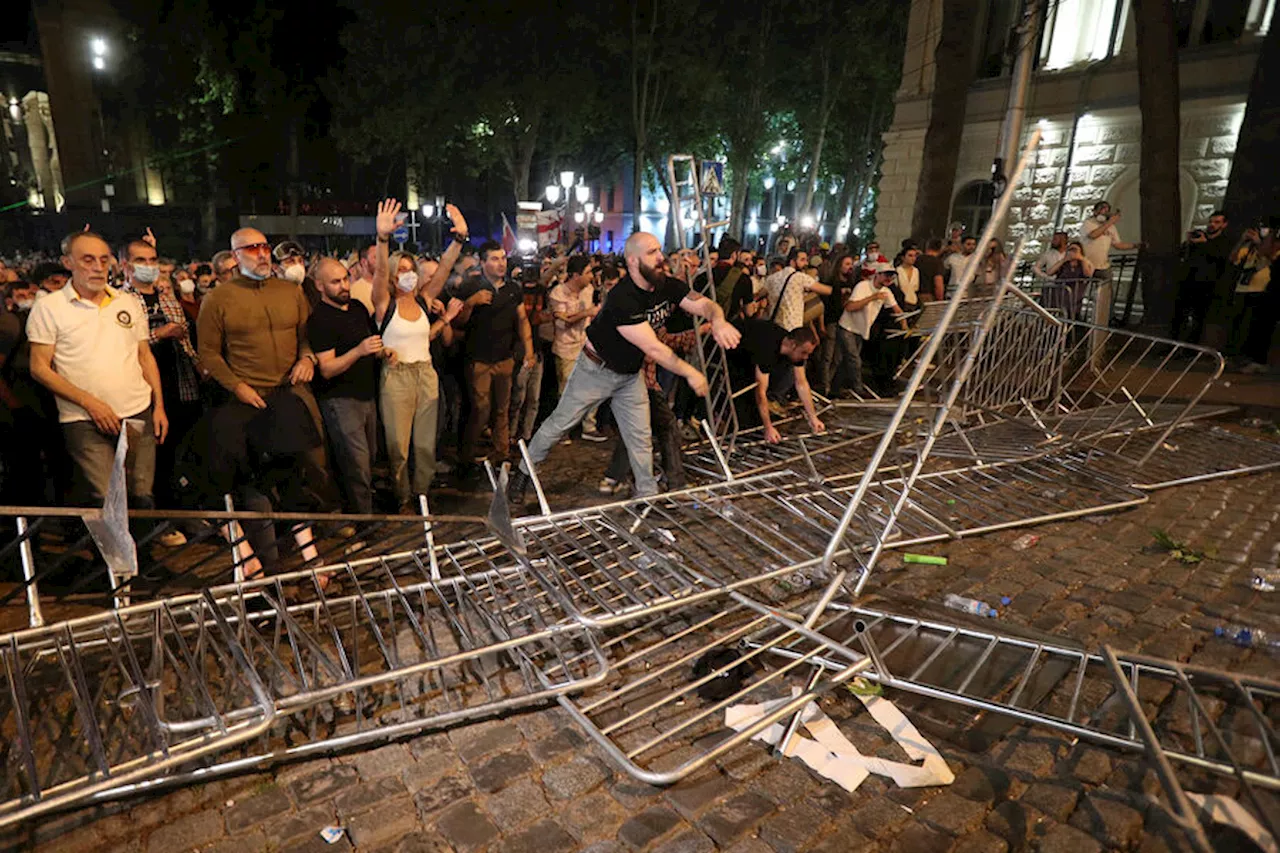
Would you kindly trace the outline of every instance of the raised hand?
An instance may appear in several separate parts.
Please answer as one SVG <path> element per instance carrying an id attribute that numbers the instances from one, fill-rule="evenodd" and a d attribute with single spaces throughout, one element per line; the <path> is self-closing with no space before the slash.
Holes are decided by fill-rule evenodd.
<path id="1" fill-rule="evenodd" d="M 445 207 L 445 212 L 452 224 L 454 233 L 461 237 L 469 235 L 467 223 L 460 210 L 454 204 L 447 204 Z"/>
<path id="2" fill-rule="evenodd" d="M 154 250 L 157 246 L 157 241 L 149 226 L 147 226 L 145 235 L 140 239 L 149 244 Z"/>
<path id="3" fill-rule="evenodd" d="M 402 205 L 395 199 L 389 198 L 379 202 L 375 222 L 378 238 L 389 237 L 404 222 L 406 215 L 401 213 Z"/>

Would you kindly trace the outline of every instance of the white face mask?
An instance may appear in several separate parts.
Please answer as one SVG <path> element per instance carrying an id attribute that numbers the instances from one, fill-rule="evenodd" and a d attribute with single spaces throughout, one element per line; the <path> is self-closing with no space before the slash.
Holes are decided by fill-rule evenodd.
<path id="1" fill-rule="evenodd" d="M 765 276 L 767 272 L 767 268 L 764 263 L 756 264 L 755 271 L 756 275 L 761 277 Z"/>
<path id="2" fill-rule="evenodd" d="M 33 306 L 35 301 L 33 297 L 32 299 L 21 299 L 15 300 L 15 305 L 18 311 L 29 311 Z"/>
<path id="3" fill-rule="evenodd" d="M 417 273 L 412 271 L 408 271 L 399 274 L 396 282 L 398 290 L 403 293 L 407 293 L 411 292 L 417 288 L 419 279 Z"/>
<path id="4" fill-rule="evenodd" d="M 294 283 L 300 284 L 304 280 L 306 273 L 305 266 L 301 264 L 293 264 L 283 267 L 282 274 L 284 278 Z"/>
<path id="5" fill-rule="evenodd" d="M 133 277 L 134 281 L 142 284 L 152 284 L 158 279 L 159 273 L 159 265 L 133 264 Z"/>
<path id="6" fill-rule="evenodd" d="M 178 282 L 178 287 L 181 293 L 185 295 L 190 295 L 194 293 L 196 288 L 195 282 L 189 279 L 183 279 Z"/>

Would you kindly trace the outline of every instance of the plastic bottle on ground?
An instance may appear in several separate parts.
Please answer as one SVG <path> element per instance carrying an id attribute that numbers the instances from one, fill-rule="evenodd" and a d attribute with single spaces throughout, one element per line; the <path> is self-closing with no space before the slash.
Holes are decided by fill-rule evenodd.
<path id="1" fill-rule="evenodd" d="M 986 617 L 997 617 L 999 612 L 984 602 L 949 593 L 944 599 L 943 604 L 948 608 Z"/>
<path id="2" fill-rule="evenodd" d="M 1280 568 L 1274 568 L 1270 569 L 1258 567 L 1252 570 L 1251 584 L 1254 589 L 1261 592 L 1275 592 L 1280 586 Z"/>
<path id="3" fill-rule="evenodd" d="M 1226 639 L 1242 647 L 1259 648 L 1264 648 L 1272 650 L 1280 650 L 1280 636 L 1276 636 L 1261 629 L 1235 624 L 1217 627 L 1214 632 L 1216 636 Z"/>

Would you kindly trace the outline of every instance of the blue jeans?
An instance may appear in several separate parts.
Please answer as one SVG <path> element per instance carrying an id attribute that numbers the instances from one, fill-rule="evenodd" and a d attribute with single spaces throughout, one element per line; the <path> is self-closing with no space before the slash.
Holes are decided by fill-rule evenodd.
<path id="1" fill-rule="evenodd" d="M 611 400 L 614 416 L 631 463 L 637 496 L 650 496 L 658 493 L 657 482 L 653 473 L 652 442 L 648 394 L 641 374 L 618 374 L 591 360 L 584 355 L 577 360 L 555 410 L 542 424 L 529 447 L 529 457 L 535 466 L 545 460 L 553 446 L 590 411 L 606 400 Z"/>
<path id="2" fill-rule="evenodd" d="M 518 370 L 513 384 L 509 411 L 511 440 L 516 441 L 520 439 L 531 440 L 539 409 L 544 367 L 544 359 L 539 357 L 531 364 L 524 362 Z"/>
<path id="3" fill-rule="evenodd" d="M 368 514 L 373 512 L 372 463 L 377 443 L 377 408 L 374 400 L 360 400 L 348 397 L 335 397 L 318 400 L 327 435 L 331 443 L 342 495 L 349 512 Z"/>

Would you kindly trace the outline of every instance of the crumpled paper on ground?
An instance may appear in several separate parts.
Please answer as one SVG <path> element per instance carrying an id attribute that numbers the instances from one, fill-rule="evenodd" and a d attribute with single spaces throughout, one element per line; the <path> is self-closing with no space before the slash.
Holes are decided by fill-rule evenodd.
<path id="1" fill-rule="evenodd" d="M 922 787 L 951 784 L 955 777 L 945 760 L 893 703 L 881 696 L 857 696 L 867 710 L 912 760 L 924 763 L 914 764 L 863 755 L 839 730 L 833 721 L 812 700 L 801 710 L 801 724 L 813 737 L 805 737 L 797 730 L 788 744 L 785 755 L 800 759 L 816 772 L 852 793 L 872 773 L 888 777 L 901 787 Z M 763 703 L 731 706 L 725 710 L 725 724 L 739 732 L 790 700 L 785 698 Z M 752 738 L 776 747 L 785 732 L 785 723 L 775 723 Z M 792 699 L 799 695 L 799 688 L 792 688 Z"/>

